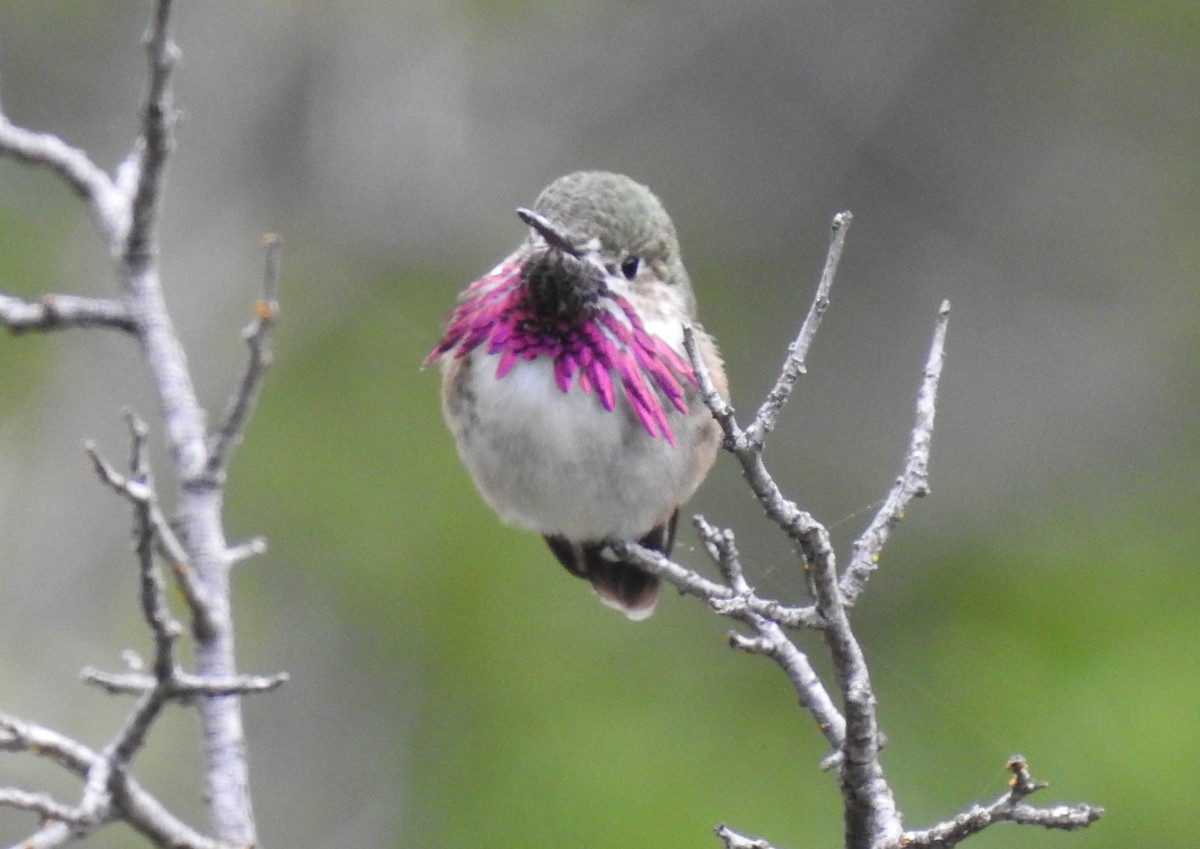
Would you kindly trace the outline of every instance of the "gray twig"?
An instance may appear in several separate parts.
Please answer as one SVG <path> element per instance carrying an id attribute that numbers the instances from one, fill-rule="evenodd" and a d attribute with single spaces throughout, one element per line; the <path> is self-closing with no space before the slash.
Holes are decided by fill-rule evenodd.
<path id="1" fill-rule="evenodd" d="M 174 115 L 169 83 L 178 52 L 168 32 L 171 0 L 157 0 L 145 41 L 150 79 L 142 111 L 142 140 L 137 151 L 140 166 L 132 206 L 131 225 L 123 256 L 126 295 L 137 305 L 143 345 L 163 417 L 168 446 L 180 487 L 177 505 L 178 527 L 188 555 L 185 565 L 195 576 L 205 608 L 204 623 L 194 623 L 196 668 L 201 678 L 222 679 L 236 675 L 228 559 L 221 514 L 223 495 L 220 484 L 208 474 L 208 451 L 204 410 L 200 407 L 184 353 L 165 304 L 156 261 L 157 249 L 156 227 L 164 171 L 173 142 Z M 217 838 L 235 845 L 255 845 L 258 840 L 250 800 L 241 707 L 236 695 L 197 699 L 205 751 L 207 796 Z"/>
<path id="2" fill-rule="evenodd" d="M 89 800 L 86 790 L 84 800 L 66 820 L 52 820 L 17 846 L 57 846 L 86 835 L 91 830 L 119 817 L 156 845 L 184 849 L 229 849 L 220 843 L 199 833 L 171 814 L 130 775 L 121 771 L 110 788 L 112 803 L 107 810 L 97 812 L 94 800 Z M 106 758 L 89 747 L 62 734 L 0 712 L 0 750 L 27 753 L 56 764 L 80 778 L 88 779 L 106 769 Z M 81 833 L 80 826 L 90 818 L 90 825 Z"/>
<path id="3" fill-rule="evenodd" d="M 705 601 L 722 615 L 740 621 L 746 621 L 746 615 L 759 615 L 769 618 L 786 627 L 820 627 L 820 620 L 813 606 L 799 607 L 782 604 L 775 600 L 760 598 L 752 590 L 742 595 L 728 586 L 714 581 L 672 560 L 661 553 L 628 541 L 616 541 L 611 544 L 614 553 L 674 586 L 681 592 Z"/>
<path id="4" fill-rule="evenodd" d="M 747 837 L 731 829 L 722 823 L 713 830 L 724 844 L 727 849 L 776 849 L 773 845 L 764 839 Z"/>
<path id="5" fill-rule="evenodd" d="M 255 303 L 253 321 L 242 331 L 249 350 L 249 361 L 238 390 L 231 399 L 223 422 L 212 439 L 208 462 L 208 473 L 218 478 L 224 474 L 230 452 L 241 441 L 246 423 L 255 406 L 265 372 L 272 362 L 271 335 L 279 312 L 278 291 L 282 245 L 280 237 L 272 234 L 264 237 L 266 256 L 262 295 Z"/>
<path id="6" fill-rule="evenodd" d="M 900 522 L 908 505 L 914 499 L 929 494 L 928 469 L 938 386 L 944 361 L 944 347 L 950 311 L 949 301 L 943 301 L 939 309 L 933 337 L 916 403 L 916 422 L 912 432 L 904 470 L 894 483 L 882 506 L 868 526 L 854 543 L 852 559 L 840 580 L 840 588 L 846 604 L 852 606 L 860 595 L 870 575 L 876 568 L 882 549 L 890 537 L 892 529 Z"/>
<path id="7" fill-rule="evenodd" d="M 193 631 L 204 633 L 212 628 L 208 620 L 208 604 L 193 572 L 187 565 L 188 559 L 185 548 L 171 527 L 159 504 L 147 469 L 142 475 L 134 474 L 128 477 L 120 473 L 100 455 L 93 442 L 87 441 L 84 447 L 101 481 L 133 504 L 138 524 L 135 530 L 135 539 L 140 547 L 141 540 L 153 545 L 156 552 L 167 560 L 191 614 Z M 126 415 L 133 433 L 134 453 L 141 453 L 140 442 L 145 439 L 144 423 L 130 412 Z M 164 637 L 173 632 L 172 640 L 178 635 L 179 625 L 164 620 L 154 633 Z M 145 558 L 149 554 L 139 549 L 139 560 L 143 565 L 143 571 L 147 568 Z M 140 428 L 144 432 L 139 436 L 136 431 Z M 152 629 L 157 624 L 151 621 Z"/>
<path id="8" fill-rule="evenodd" d="M 93 298 L 60 294 L 47 294 L 34 303 L 9 295 L 0 293 L 0 323 L 14 333 L 33 331 L 48 331 L 71 328 L 103 327 L 131 333 L 136 330 L 136 324 L 126 304 L 115 299 Z"/>
<path id="9" fill-rule="evenodd" d="M 692 328 L 684 326 L 684 345 L 698 380 L 702 397 L 721 426 L 725 436 L 725 448 L 736 457 L 743 469 L 743 473 L 755 496 L 768 515 L 792 540 L 810 562 L 822 558 L 834 559 L 825 528 L 810 515 L 784 496 L 762 461 L 762 442 L 754 440 L 738 425 L 732 408 L 718 393 L 705 364 L 697 349 Z"/>
<path id="10" fill-rule="evenodd" d="M 1009 763 L 1015 774 L 1010 792 L 989 807 L 978 807 L 926 831 L 904 833 L 894 798 L 878 758 L 882 744 L 868 668 L 848 616 L 882 550 L 911 500 L 928 493 L 928 462 L 950 305 L 941 304 L 916 404 L 916 418 L 903 471 L 875 517 L 855 543 L 851 564 L 841 576 L 826 527 L 784 496 L 762 461 L 764 443 L 804 369 L 807 355 L 825 311 L 851 217 L 848 212 L 835 216 L 831 243 L 817 291 L 777 381 L 748 428 L 740 428 L 733 407 L 719 394 L 696 347 L 692 328 L 684 327 L 684 345 L 695 373 L 701 396 L 723 431 L 725 448 L 737 458 L 747 481 L 765 511 L 795 544 L 814 604 L 798 607 L 759 597 L 745 576 L 732 532 L 716 528 L 701 517 L 696 518 L 697 531 L 724 581 L 717 583 L 656 553 L 628 543 L 614 545 L 619 554 L 688 594 L 704 599 L 716 612 L 750 626 L 752 634 L 733 632 L 728 636 L 731 647 L 771 658 L 786 672 L 804 708 L 810 712 L 834 750 L 821 765 L 837 772 L 843 793 L 847 849 L 897 849 L 913 845 L 947 846 L 997 820 L 1064 828 L 1083 827 L 1103 812 L 1091 806 L 1033 808 L 1020 800 L 1041 785 L 1030 780 L 1022 758 Z M 785 632 L 784 627 L 818 630 L 832 658 L 842 710 L 838 709 L 805 654 Z M 774 849 L 765 839 L 746 837 L 723 825 L 715 831 L 728 849 Z"/>
<path id="11" fill-rule="evenodd" d="M 760 504 L 797 547 L 815 600 L 817 626 L 832 657 L 844 713 L 822 713 L 823 702 L 810 696 L 825 692 L 802 651 L 773 623 L 755 624 L 759 637 L 748 645 L 736 639 L 734 644 L 770 656 L 786 670 L 804 703 L 836 751 L 823 762 L 827 768 L 837 768 L 843 797 L 848 848 L 878 847 L 897 838 L 901 830 L 899 814 L 878 758 L 881 737 L 877 724 L 874 699 L 866 663 L 849 622 L 839 585 L 835 554 L 824 526 L 786 497 L 766 468 L 762 458 L 765 437 L 772 429 L 797 380 L 804 371 L 807 354 L 829 302 L 829 296 L 851 215 L 844 212 L 834 218 L 833 237 L 819 286 L 799 334 L 791 346 L 780 377 L 748 429 L 742 431 L 730 409 L 710 388 L 712 383 L 689 330 L 685 328 L 684 342 L 707 404 L 725 433 L 725 446 L 739 461 L 746 479 Z"/>
<path id="12" fill-rule="evenodd" d="M 262 537 L 254 537 L 241 543 L 231 546 L 227 550 L 227 557 L 230 567 L 235 566 L 249 559 L 262 554 L 266 552 L 268 547 L 266 539 Z"/>
<path id="13" fill-rule="evenodd" d="M 261 693 L 273 691 L 289 680 L 287 673 L 277 673 L 268 676 L 240 675 L 225 679 L 202 678 L 178 670 L 165 681 L 150 675 L 136 672 L 110 673 L 88 667 L 81 672 L 81 676 L 86 682 L 94 685 L 113 695 L 130 695 L 139 696 L 158 687 L 162 687 L 167 698 L 185 700 L 198 696 L 208 696 L 212 697 Z"/>
<path id="14" fill-rule="evenodd" d="M 19 161 L 47 168 L 60 176 L 76 194 L 84 200 L 111 250 L 115 251 L 125 238 L 129 222 L 129 195 L 113 182 L 101 168 L 92 162 L 85 152 L 68 144 L 53 134 L 35 132 L 13 125 L 0 106 L 0 152 Z"/>
<path id="15" fill-rule="evenodd" d="M 231 548 L 225 541 L 222 522 L 223 468 L 229 447 L 245 427 L 269 353 L 269 331 L 277 310 L 278 248 L 269 248 L 267 279 L 257 327 L 250 335 L 253 364 L 243 382 L 240 400 L 216 444 L 210 443 L 186 358 L 165 303 L 159 272 L 157 236 L 165 172 L 173 148 L 175 119 L 170 79 L 179 54 L 169 32 L 172 0 L 155 0 L 145 38 L 148 80 L 140 111 L 140 134 L 131 151 L 111 178 L 82 151 L 51 135 L 18 128 L 0 111 L 0 153 L 50 169 L 85 200 L 109 248 L 122 288 L 120 300 L 54 295 L 35 303 L 0 294 L 0 323 L 15 331 L 97 326 L 119 329 L 137 335 L 158 401 L 176 485 L 176 518 L 169 522 L 159 506 L 144 451 L 145 425 L 130 416 L 133 449 L 129 474 L 117 470 L 88 445 L 88 452 L 99 477 L 132 505 L 142 613 L 154 638 L 153 672 L 110 675 L 89 670 L 87 679 L 112 691 L 136 695 L 134 706 L 112 741 L 99 753 L 58 736 L 46 745 L 29 741 L 27 748 L 68 765 L 87 780 L 79 811 L 95 824 L 121 817 L 163 847 L 254 846 L 258 841 L 251 807 L 239 695 L 276 688 L 287 676 L 241 676 L 236 671 L 230 603 L 230 570 L 233 563 L 263 548 L 259 541 Z M 193 700 L 201 718 L 207 796 L 216 839 L 206 838 L 182 826 L 133 782 L 126 769 L 165 703 L 173 699 Z M 173 646 L 184 630 L 169 610 L 159 558 L 172 570 L 187 605 L 194 642 L 195 675 L 180 671 Z M 74 823 L 58 818 L 30 838 L 30 846 L 52 846 L 77 837 Z M 0 725 L 0 747 L 28 742 L 19 724 Z"/>
<path id="16" fill-rule="evenodd" d="M 988 805 L 976 805 L 951 819 L 927 829 L 904 832 L 900 845 L 904 847 L 938 849 L 954 846 L 995 823 L 1004 822 L 1043 827 L 1049 829 L 1073 830 L 1086 827 L 1100 818 L 1105 813 L 1103 808 L 1086 804 L 1062 805 L 1038 808 L 1023 801 L 1030 794 L 1045 787 L 1045 783 L 1031 780 L 1026 760 L 1020 755 L 1013 755 L 1006 766 L 1013 774 L 1008 790 Z"/>
<path id="17" fill-rule="evenodd" d="M 151 20 L 143 39 L 148 63 L 148 81 L 146 95 L 142 105 L 142 131 L 133 155 L 137 166 L 131 205 L 130 228 L 124 242 L 124 260 L 131 267 L 140 267 L 154 264 L 157 245 L 156 231 L 166 165 L 174 144 L 174 129 L 176 117 L 173 107 L 170 80 L 179 52 L 170 35 L 169 25 L 172 0 L 156 0 Z"/>
<path id="18" fill-rule="evenodd" d="M 793 388 L 800 376 L 806 372 L 807 355 L 822 319 L 830 303 L 829 296 L 844 247 L 847 231 L 853 217 L 849 211 L 844 211 L 834 216 L 832 224 L 832 237 L 826 260 L 816 292 L 808 313 L 795 340 L 789 347 L 789 351 L 779 378 L 757 413 L 753 422 L 746 430 L 747 439 L 753 444 L 760 446 L 768 433 L 774 428 L 779 414 L 789 398 Z"/>
<path id="19" fill-rule="evenodd" d="M 56 801 L 47 794 L 32 793 L 10 788 L 0 788 L 0 806 L 4 806 L 35 813 L 44 819 L 56 820 L 74 826 L 90 826 L 94 824 L 91 818 L 85 815 L 76 808 Z"/>

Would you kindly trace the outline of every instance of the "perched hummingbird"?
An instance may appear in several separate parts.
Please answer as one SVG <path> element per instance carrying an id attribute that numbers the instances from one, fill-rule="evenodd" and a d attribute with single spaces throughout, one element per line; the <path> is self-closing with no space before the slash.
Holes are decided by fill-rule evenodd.
<path id="1" fill-rule="evenodd" d="M 601 600 L 636 620 L 652 615 L 658 598 L 658 579 L 615 556 L 606 544 L 625 539 L 670 554 L 680 505 L 693 494 L 713 464 L 720 440 L 719 427 L 699 396 L 696 379 L 683 348 L 683 324 L 692 324 L 697 347 L 721 395 L 728 396 L 722 362 L 711 337 L 694 324 L 695 302 L 673 224 L 657 197 L 646 187 L 621 174 L 592 171 L 568 174 L 545 187 L 531 209 L 516 210 L 531 232 L 516 251 L 462 292 L 442 339 L 425 361 L 442 361 L 442 410 L 464 463 L 483 497 L 506 522 L 542 533 L 553 554 L 571 574 L 590 581 Z"/>

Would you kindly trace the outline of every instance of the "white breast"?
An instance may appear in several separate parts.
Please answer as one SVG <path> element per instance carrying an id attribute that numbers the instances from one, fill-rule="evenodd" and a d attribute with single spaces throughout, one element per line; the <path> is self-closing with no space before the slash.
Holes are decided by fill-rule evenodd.
<path id="1" fill-rule="evenodd" d="M 613 538 L 636 539 L 663 520 L 697 485 L 694 451 L 696 409 L 688 418 L 669 407 L 667 413 L 679 446 L 675 448 L 663 438 L 652 438 L 634 416 L 620 387 L 616 387 L 616 410 L 606 412 L 595 394 L 586 394 L 575 385 L 565 394 L 554 383 L 552 362 L 545 358 L 517 364 L 502 380 L 495 379 L 497 357 L 478 349 L 469 355 L 461 410 L 457 415 L 446 409 L 463 459 L 483 496 L 506 521 L 547 534 L 558 534 L 579 541 Z"/>

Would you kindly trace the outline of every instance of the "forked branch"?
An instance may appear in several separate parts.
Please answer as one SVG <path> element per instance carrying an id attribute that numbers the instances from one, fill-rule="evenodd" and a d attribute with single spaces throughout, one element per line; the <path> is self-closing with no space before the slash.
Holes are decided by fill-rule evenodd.
<path id="1" fill-rule="evenodd" d="M 173 149 L 176 118 L 172 96 L 172 75 L 179 54 L 170 33 L 172 0 L 155 0 L 145 38 L 147 85 L 140 109 L 140 133 L 123 162 L 110 177 L 82 151 L 55 136 L 18 127 L 0 110 L 0 154 L 49 169 L 85 201 L 109 250 L 120 287 L 118 298 L 48 295 L 34 301 L 0 293 L 0 323 L 15 332 L 97 327 L 119 330 L 137 337 L 157 400 L 168 454 L 175 515 L 168 519 L 161 506 L 146 454 L 147 426 L 130 414 L 131 458 L 128 471 L 117 470 L 90 443 L 86 449 L 101 480 L 128 501 L 132 511 L 141 614 L 149 630 L 154 652 L 148 664 L 129 654 L 126 669 L 117 673 L 85 669 L 84 679 L 108 693 L 133 696 L 132 708 L 107 745 L 98 752 L 51 730 L 0 715 L 0 747 L 52 760 L 85 780 L 80 804 L 66 805 L 48 796 L 11 789 L 0 792 L 0 804 L 36 813 L 46 820 L 22 845 L 30 848 L 61 845 L 113 820 L 124 820 L 161 846 L 213 849 L 217 846 L 254 846 L 257 838 L 250 798 L 239 697 L 275 689 L 287 676 L 249 676 L 238 673 L 235 660 L 230 578 L 231 567 L 266 548 L 261 539 L 230 547 L 224 537 L 222 509 L 226 467 L 250 417 L 270 355 L 270 334 L 278 308 L 279 240 L 268 244 L 266 282 L 247 336 L 252 359 L 219 432 L 209 435 L 189 367 L 169 312 L 160 279 L 158 233 L 166 169 Z M 200 717 L 204 752 L 204 795 L 210 807 L 213 837 L 205 836 L 178 821 L 131 779 L 129 767 L 167 703 L 193 704 Z M 185 602 L 187 614 L 178 618 L 168 604 L 167 569 Z M 182 670 L 175 644 L 191 634 L 195 670 Z"/>
<path id="2" fill-rule="evenodd" d="M 1009 791 L 988 806 L 977 806 L 929 829 L 906 832 L 880 760 L 882 738 L 867 664 L 848 615 L 878 565 L 883 548 L 913 499 L 928 494 L 928 470 L 938 387 L 944 361 L 950 303 L 941 303 L 917 397 L 915 418 L 902 471 L 876 514 L 854 544 L 849 566 L 840 573 L 827 530 L 820 522 L 784 495 L 763 461 L 764 444 L 806 366 L 808 354 L 827 306 L 851 217 L 848 212 L 836 215 L 827 259 L 808 314 L 786 357 L 781 375 L 749 425 L 742 429 L 732 406 L 718 393 L 695 346 L 692 328 L 684 329 L 684 342 L 704 401 L 724 431 L 724 447 L 735 456 L 759 504 L 794 544 L 810 598 L 788 602 L 760 597 L 745 575 L 732 533 L 697 517 L 696 527 L 722 580 L 710 579 L 659 554 L 630 543 L 617 544 L 618 553 L 683 592 L 703 600 L 718 614 L 734 620 L 750 630 L 730 633 L 732 647 L 771 659 L 785 672 L 804 708 L 833 749 L 820 765 L 836 772 L 842 792 L 847 849 L 899 849 L 906 846 L 951 846 L 997 821 L 1056 828 L 1080 828 L 1100 817 L 1102 809 L 1089 805 L 1034 807 L 1023 800 L 1042 785 L 1030 779 L 1025 761 L 1017 756 L 1008 764 L 1014 775 Z M 786 629 L 805 629 L 819 632 L 831 659 L 836 683 L 826 684 Z M 715 831 L 727 849 L 774 849 L 771 843 L 721 825 Z"/>

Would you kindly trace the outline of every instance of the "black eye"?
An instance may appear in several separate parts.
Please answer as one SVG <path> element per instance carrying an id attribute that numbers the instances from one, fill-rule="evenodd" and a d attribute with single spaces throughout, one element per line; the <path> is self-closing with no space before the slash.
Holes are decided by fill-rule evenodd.
<path id="1" fill-rule="evenodd" d="M 640 258 L 636 256 L 629 256 L 622 261 L 620 269 L 624 277 L 628 280 L 632 281 L 637 275 L 640 265 Z"/>

